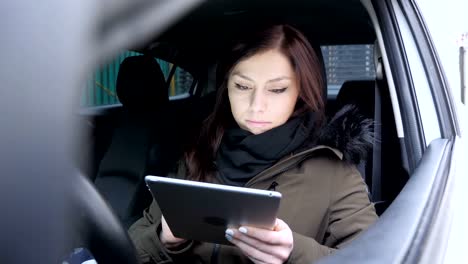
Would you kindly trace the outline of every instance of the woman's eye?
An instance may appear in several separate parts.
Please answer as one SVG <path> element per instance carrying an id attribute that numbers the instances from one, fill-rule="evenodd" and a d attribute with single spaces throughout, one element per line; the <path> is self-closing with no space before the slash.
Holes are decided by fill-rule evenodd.
<path id="1" fill-rule="evenodd" d="M 285 88 L 276 89 L 272 89 L 268 90 L 271 91 L 271 92 L 279 94 L 284 92 L 287 88 L 286 86 Z"/>
<path id="2" fill-rule="evenodd" d="M 236 88 L 238 88 L 240 90 L 247 90 L 250 88 L 247 86 L 241 85 L 237 83 L 235 83 Z"/>

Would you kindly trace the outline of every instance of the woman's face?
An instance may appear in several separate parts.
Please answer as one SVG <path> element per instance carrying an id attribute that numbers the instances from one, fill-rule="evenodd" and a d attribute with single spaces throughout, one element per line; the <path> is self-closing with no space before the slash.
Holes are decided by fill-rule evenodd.
<path id="1" fill-rule="evenodd" d="M 270 50 L 265 52 L 259 53 L 247 59 L 240 61 L 233 69 L 228 79 L 228 94 L 232 113 L 235 120 L 242 129 L 249 131 L 254 134 L 259 134 L 281 125 L 285 123 L 293 113 L 298 96 L 299 90 L 295 74 L 286 56 L 276 50 Z"/>

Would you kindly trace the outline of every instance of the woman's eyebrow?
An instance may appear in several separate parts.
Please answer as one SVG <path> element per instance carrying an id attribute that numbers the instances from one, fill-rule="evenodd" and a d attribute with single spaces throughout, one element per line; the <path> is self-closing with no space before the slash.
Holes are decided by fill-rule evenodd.
<path id="1" fill-rule="evenodd" d="M 282 77 L 278 77 L 267 81 L 267 83 L 275 82 L 283 80 L 290 80 L 291 78 L 287 76 L 280 76 Z M 235 75 L 247 80 L 254 82 L 255 81 L 251 78 L 238 72 L 234 72 L 233 75 Z"/>
<path id="2" fill-rule="evenodd" d="M 268 83 L 275 82 L 283 80 L 289 80 L 292 78 L 285 76 L 280 76 L 282 77 L 275 78 L 268 81 L 266 82 Z"/>
<path id="3" fill-rule="evenodd" d="M 254 82 L 253 79 L 238 72 L 234 72 L 232 75 L 234 76 L 235 75 L 247 80 Z"/>

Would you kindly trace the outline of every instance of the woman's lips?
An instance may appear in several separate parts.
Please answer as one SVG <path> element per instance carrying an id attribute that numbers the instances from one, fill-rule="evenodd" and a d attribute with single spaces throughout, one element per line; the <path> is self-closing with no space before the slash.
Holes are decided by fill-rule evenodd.
<path id="1" fill-rule="evenodd" d="M 250 126 L 257 127 L 262 127 L 267 126 L 271 124 L 271 122 L 262 121 L 250 120 L 246 120 L 246 121 Z"/>

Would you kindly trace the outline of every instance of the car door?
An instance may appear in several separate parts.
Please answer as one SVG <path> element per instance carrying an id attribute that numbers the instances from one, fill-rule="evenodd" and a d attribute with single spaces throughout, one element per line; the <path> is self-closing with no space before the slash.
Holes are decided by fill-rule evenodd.
<path id="1" fill-rule="evenodd" d="M 460 246 L 468 234 L 467 229 L 459 222 L 466 217 L 466 206 L 460 201 L 467 201 L 466 193 L 467 181 L 467 162 L 462 160 L 466 155 L 466 133 L 460 121 L 467 114 L 461 113 L 458 98 L 454 96 L 422 15 L 415 1 L 389 1 L 361 1 L 366 7 L 373 22 L 380 46 L 386 75 L 388 80 L 397 129 L 402 151 L 407 154 L 405 164 L 410 174 L 410 179 L 398 196 L 384 213 L 376 224 L 347 247 L 324 259 L 321 263 L 427 263 L 466 262 L 468 255 Z"/>

